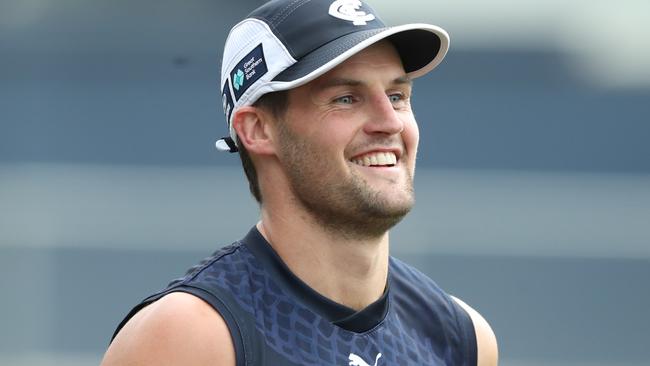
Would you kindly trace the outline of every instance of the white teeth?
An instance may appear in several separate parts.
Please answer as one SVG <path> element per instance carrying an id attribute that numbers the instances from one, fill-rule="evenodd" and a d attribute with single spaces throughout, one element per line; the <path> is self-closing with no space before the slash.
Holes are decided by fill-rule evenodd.
<path id="1" fill-rule="evenodd" d="M 397 162 L 397 158 L 394 152 L 378 152 L 365 155 L 363 157 L 359 158 L 353 160 L 354 163 L 363 166 L 380 166 L 395 165 Z"/>

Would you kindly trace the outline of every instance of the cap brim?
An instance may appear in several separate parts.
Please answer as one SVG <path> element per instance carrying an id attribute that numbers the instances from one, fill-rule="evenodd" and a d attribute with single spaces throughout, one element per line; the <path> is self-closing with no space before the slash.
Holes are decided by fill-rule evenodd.
<path id="1" fill-rule="evenodd" d="M 327 72 L 362 50 L 382 40 L 387 39 L 393 43 L 401 58 L 405 71 L 410 77 L 415 78 L 423 75 L 435 68 L 442 60 L 446 54 L 449 47 L 449 36 L 444 30 L 434 25 L 422 24 L 409 24 L 405 25 L 360 31 L 340 37 L 322 46 L 303 57 L 299 61 L 276 76 L 272 81 L 286 84 L 281 89 L 293 88 L 308 82 Z"/>

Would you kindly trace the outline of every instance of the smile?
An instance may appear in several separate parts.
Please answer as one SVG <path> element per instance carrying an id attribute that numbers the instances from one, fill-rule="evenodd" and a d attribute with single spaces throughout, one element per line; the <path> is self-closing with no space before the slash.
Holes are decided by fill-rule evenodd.
<path id="1" fill-rule="evenodd" d="M 351 159 L 351 163 L 352 162 L 358 165 L 366 167 L 381 166 L 386 166 L 390 167 L 394 166 L 397 162 L 397 155 L 393 152 L 373 152 Z"/>

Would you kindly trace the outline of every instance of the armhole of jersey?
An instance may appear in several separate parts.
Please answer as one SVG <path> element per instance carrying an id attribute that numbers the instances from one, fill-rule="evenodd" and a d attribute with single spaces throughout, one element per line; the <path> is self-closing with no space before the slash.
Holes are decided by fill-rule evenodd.
<path id="1" fill-rule="evenodd" d="M 453 296 L 449 296 L 452 305 L 456 314 L 458 325 L 463 342 L 465 355 L 465 359 L 469 360 L 468 365 L 477 365 L 478 361 L 478 351 L 476 334 L 473 322 L 470 315 L 468 313 L 461 305 L 457 303 Z"/>
<path id="2" fill-rule="evenodd" d="M 225 321 L 228 327 L 235 350 L 236 362 L 236 366 L 245 366 L 247 357 L 245 344 L 240 327 L 228 306 L 216 296 L 209 292 L 200 288 L 191 286 L 180 286 L 173 289 L 169 292 L 185 292 L 191 294 L 200 298 L 212 306 L 222 317 Z"/>
<path id="3" fill-rule="evenodd" d="M 111 339 L 111 343 L 123 327 L 135 314 L 148 305 L 158 300 L 164 296 L 174 292 L 184 292 L 195 296 L 206 302 L 215 309 L 224 320 L 229 330 L 235 350 L 236 366 L 245 366 L 247 358 L 245 344 L 240 327 L 232 313 L 226 304 L 213 294 L 200 288 L 185 285 L 181 285 L 170 289 L 161 293 L 148 297 L 141 303 L 132 309 L 124 319 L 118 326 Z"/>

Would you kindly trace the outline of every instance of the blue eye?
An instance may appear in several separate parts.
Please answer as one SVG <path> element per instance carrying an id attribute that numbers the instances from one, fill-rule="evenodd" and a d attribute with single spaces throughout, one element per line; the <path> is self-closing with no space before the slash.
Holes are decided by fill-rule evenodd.
<path id="1" fill-rule="evenodd" d="M 401 101 L 403 98 L 404 97 L 400 94 L 392 94 L 388 96 L 390 101 L 393 103 L 395 103 Z"/>
<path id="2" fill-rule="evenodd" d="M 352 104 L 353 102 L 353 97 L 348 95 L 349 96 L 344 96 L 340 97 L 335 100 L 337 103 L 348 104 Z"/>

